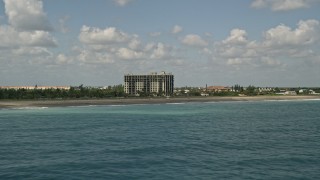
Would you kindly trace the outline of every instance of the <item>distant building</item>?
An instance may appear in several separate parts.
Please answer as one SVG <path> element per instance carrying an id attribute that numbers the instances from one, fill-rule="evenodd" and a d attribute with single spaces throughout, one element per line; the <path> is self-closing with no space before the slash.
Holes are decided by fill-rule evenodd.
<path id="1" fill-rule="evenodd" d="M 39 89 L 43 90 L 46 89 L 58 89 L 69 90 L 70 88 L 70 86 L 0 86 L 0 89 L 16 89 L 14 90 L 22 89 L 26 89 L 30 90 Z"/>
<path id="2" fill-rule="evenodd" d="M 314 95 L 319 95 L 320 93 L 317 93 L 313 90 L 309 90 L 309 94 Z"/>
<path id="3" fill-rule="evenodd" d="M 298 94 L 294 91 L 287 91 L 283 94 L 286 95 L 296 95 Z"/>
<path id="4" fill-rule="evenodd" d="M 209 86 L 205 88 L 207 89 L 205 90 L 212 92 L 226 92 L 231 91 L 231 88 L 230 87 L 220 86 Z"/>
<path id="5" fill-rule="evenodd" d="M 258 88 L 259 92 L 269 92 L 274 91 L 274 88 L 266 87 L 260 87 Z"/>
<path id="6" fill-rule="evenodd" d="M 148 75 L 140 75 L 126 74 L 124 77 L 124 89 L 125 93 L 131 95 L 135 95 L 137 96 L 144 93 L 146 94 L 150 94 L 161 95 L 169 96 L 173 95 L 174 85 L 174 75 L 170 73 L 161 72 L 160 74 L 154 73 L 152 73 Z"/>

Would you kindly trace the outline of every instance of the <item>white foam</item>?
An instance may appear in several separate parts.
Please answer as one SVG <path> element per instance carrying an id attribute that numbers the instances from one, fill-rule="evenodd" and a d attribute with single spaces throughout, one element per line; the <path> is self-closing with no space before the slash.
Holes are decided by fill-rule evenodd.
<path id="1" fill-rule="evenodd" d="M 128 105 L 136 106 L 140 106 L 151 105 L 149 104 L 129 104 Z M 125 104 L 124 106 L 126 106 Z"/>
<path id="2" fill-rule="evenodd" d="M 294 99 L 291 100 L 287 99 L 275 99 L 273 100 L 264 100 L 262 101 L 273 102 L 281 102 L 294 101 Z"/>
<path id="3" fill-rule="evenodd" d="M 106 105 L 106 106 L 119 107 L 127 106 L 129 105 Z"/>
<path id="4" fill-rule="evenodd" d="M 184 103 L 167 103 L 165 104 L 170 104 L 175 105 L 186 104 Z"/>
<path id="5" fill-rule="evenodd" d="M 320 101 L 320 99 L 303 99 L 301 100 L 308 101 Z"/>
<path id="6" fill-rule="evenodd" d="M 320 99 L 277 99 L 279 100 L 275 99 L 273 100 L 265 100 L 263 101 L 277 102 L 281 102 L 296 101 L 320 101 Z"/>
<path id="7" fill-rule="evenodd" d="M 31 106 L 29 107 L 24 107 L 14 108 L 12 109 L 23 110 L 37 110 L 46 109 L 49 107 L 41 107 Z"/>

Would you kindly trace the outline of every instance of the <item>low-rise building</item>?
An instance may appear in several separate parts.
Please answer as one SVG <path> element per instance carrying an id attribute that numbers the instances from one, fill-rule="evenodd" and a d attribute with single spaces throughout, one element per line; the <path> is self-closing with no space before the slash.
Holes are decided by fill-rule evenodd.
<path id="1" fill-rule="evenodd" d="M 208 86 L 206 89 L 207 91 L 212 92 L 226 92 L 231 91 L 231 88 L 230 87 L 220 86 Z"/>
<path id="2" fill-rule="evenodd" d="M 38 89 L 44 90 L 47 89 L 58 89 L 69 90 L 70 88 L 70 86 L 0 86 L 0 89 L 16 89 L 14 90 L 23 89 L 31 90 Z"/>
<path id="3" fill-rule="evenodd" d="M 269 92 L 274 91 L 274 88 L 266 87 L 260 87 L 258 88 L 259 92 Z"/>
<path id="4" fill-rule="evenodd" d="M 296 91 L 287 91 L 283 94 L 286 95 L 297 95 Z"/>

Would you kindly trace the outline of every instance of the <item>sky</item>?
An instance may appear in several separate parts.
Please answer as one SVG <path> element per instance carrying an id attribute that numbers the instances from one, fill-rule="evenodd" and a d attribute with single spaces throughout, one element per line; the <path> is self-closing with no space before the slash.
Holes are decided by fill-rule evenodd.
<path id="1" fill-rule="evenodd" d="M 214 85 L 231 86 L 237 84 L 244 86 L 252 85 L 262 87 L 320 87 L 320 0 L 200 0 L 63 0 L 0 0 L 0 86 L 66 85 L 77 86 L 82 84 L 86 86 L 103 86 L 123 84 L 124 74 L 146 74 L 163 71 L 173 73 L 175 77 L 175 87 L 185 86 L 202 87 Z"/>

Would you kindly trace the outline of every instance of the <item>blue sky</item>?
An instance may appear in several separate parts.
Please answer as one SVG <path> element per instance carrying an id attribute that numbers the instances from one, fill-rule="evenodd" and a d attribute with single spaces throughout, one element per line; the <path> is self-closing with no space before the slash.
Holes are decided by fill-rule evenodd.
<path id="1" fill-rule="evenodd" d="M 163 0 L 159 1 L 141 0 L 78 0 L 74 1 L 40 0 L 2 0 L 0 6 L 0 85 L 90 85 L 99 86 L 119 84 L 123 83 L 123 75 L 127 73 L 144 74 L 163 71 L 172 72 L 175 76 L 175 86 L 232 85 L 236 84 L 262 86 L 320 86 L 320 0 L 226 0 L 222 1 L 202 0 Z"/>

